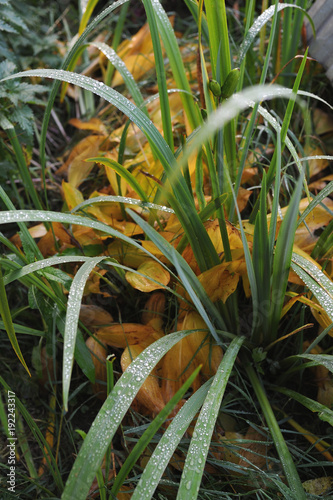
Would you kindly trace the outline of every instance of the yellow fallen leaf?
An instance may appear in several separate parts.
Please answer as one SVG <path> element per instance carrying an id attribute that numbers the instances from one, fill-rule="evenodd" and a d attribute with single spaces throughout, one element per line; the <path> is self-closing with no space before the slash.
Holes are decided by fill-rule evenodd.
<path id="1" fill-rule="evenodd" d="M 133 323 L 126 323 L 122 324 L 117 324 L 101 328 L 97 330 L 96 334 L 99 339 L 108 345 L 114 347 L 126 348 L 129 345 L 135 345 L 140 343 L 144 341 L 147 337 L 152 335 L 155 333 L 155 329 L 151 326 Z"/>
<path id="2" fill-rule="evenodd" d="M 160 289 L 164 289 L 170 280 L 170 274 L 162 265 L 155 261 L 150 259 L 141 264 L 138 268 L 138 272 L 142 273 L 142 275 L 132 272 L 128 271 L 125 275 L 126 280 L 130 283 L 132 287 L 143 292 L 150 292 L 154 290 Z"/>
<path id="3" fill-rule="evenodd" d="M 97 118 L 95 117 L 88 120 L 90 121 L 84 122 L 76 118 L 73 118 L 69 120 L 69 124 L 70 124 L 75 127 L 82 130 L 90 130 L 101 134 L 107 136 L 108 132 L 103 122 Z"/>

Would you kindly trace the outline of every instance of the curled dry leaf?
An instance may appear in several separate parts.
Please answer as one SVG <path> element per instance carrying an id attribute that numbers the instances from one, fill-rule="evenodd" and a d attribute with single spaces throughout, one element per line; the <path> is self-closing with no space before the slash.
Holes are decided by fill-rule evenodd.
<path id="1" fill-rule="evenodd" d="M 136 397 L 137 402 L 141 405 L 153 415 L 156 415 L 164 408 L 165 404 L 159 384 L 155 368 L 142 385 Z M 121 357 L 121 365 L 123 373 L 131 363 L 144 349 L 141 345 L 129 345 L 124 351 Z"/>
<path id="2" fill-rule="evenodd" d="M 129 284 L 134 288 L 143 292 L 150 292 L 154 290 L 160 289 L 164 289 L 170 281 L 170 273 L 157 262 L 149 259 L 138 267 L 138 272 L 142 273 L 142 275 L 135 273 L 130 271 L 126 272 L 125 277 Z"/>

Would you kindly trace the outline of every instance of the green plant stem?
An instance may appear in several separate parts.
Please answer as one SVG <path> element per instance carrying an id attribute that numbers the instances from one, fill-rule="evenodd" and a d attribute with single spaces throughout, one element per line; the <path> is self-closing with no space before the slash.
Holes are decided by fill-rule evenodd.
<path id="1" fill-rule="evenodd" d="M 21 147 L 14 127 L 6 129 L 7 134 L 14 151 L 21 178 L 27 192 L 31 198 L 33 202 L 36 209 L 43 209 L 34 185 L 31 178 Z"/>
<path id="2" fill-rule="evenodd" d="M 117 25 L 115 29 L 112 44 L 112 48 L 116 51 L 120 42 L 127 13 L 129 5 L 128 2 L 121 7 Z M 115 68 L 113 64 L 109 60 L 107 68 L 105 79 L 105 84 L 109 86 L 111 85 L 111 83 Z"/>
<path id="3" fill-rule="evenodd" d="M 294 495 L 294 498 L 298 500 L 306 499 L 306 495 L 304 490 L 295 465 L 273 411 L 264 388 L 257 375 L 252 365 L 245 357 L 243 360 L 245 368 L 262 410 L 273 439 L 277 451 L 287 480 L 290 488 Z"/>

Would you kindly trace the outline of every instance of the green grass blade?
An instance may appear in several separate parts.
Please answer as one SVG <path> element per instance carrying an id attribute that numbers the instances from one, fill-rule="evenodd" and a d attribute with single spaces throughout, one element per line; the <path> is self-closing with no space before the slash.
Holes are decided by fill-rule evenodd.
<path id="1" fill-rule="evenodd" d="M 221 402 L 233 367 L 240 348 L 244 340 L 244 337 L 238 337 L 233 340 L 225 353 L 221 363 L 214 378 L 198 418 L 193 434 L 186 459 L 177 496 L 177 500 L 193 500 L 197 498 L 208 452 L 212 435 L 220 408 Z"/>
<path id="2" fill-rule="evenodd" d="M 122 35 L 125 22 L 129 6 L 129 1 L 121 7 L 116 27 L 113 34 L 112 43 L 112 47 L 114 51 L 116 51 L 121 40 Z M 111 85 L 112 78 L 114 73 L 114 66 L 109 62 L 107 68 L 105 79 L 105 84 L 109 86 Z"/>
<path id="3" fill-rule="evenodd" d="M 318 417 L 323 421 L 328 422 L 333 427 L 333 411 L 326 406 L 303 395 L 290 389 L 283 387 L 276 387 L 273 389 L 297 401 L 304 406 L 310 410 L 310 411 L 318 413 Z M 308 356 L 303 356 L 306 358 Z"/>
<path id="4" fill-rule="evenodd" d="M 180 52 L 174 30 L 161 4 L 158 0 L 150 0 L 157 17 L 158 28 L 160 36 L 168 57 L 177 88 L 187 91 L 189 93 L 181 93 L 180 95 L 186 115 L 192 128 L 195 129 L 200 123 L 199 113 L 194 103 L 191 90 L 184 67 L 182 56 Z"/>
<path id="5" fill-rule="evenodd" d="M 69 291 L 64 337 L 63 362 L 62 374 L 63 394 L 63 404 L 66 412 L 68 409 L 68 399 L 72 370 L 74 359 L 74 354 L 81 303 L 85 285 L 88 278 L 91 272 L 101 261 L 107 257 L 103 256 L 101 257 L 91 258 L 81 266 L 81 268 L 76 272 Z"/>
<path id="6" fill-rule="evenodd" d="M 28 335 L 32 335 L 42 337 L 43 337 L 47 334 L 43 331 L 35 329 L 25 326 L 14 323 L 13 322 L 13 326 L 16 333 L 19 333 Z M 0 323 L 0 328 L 1 330 L 5 330 L 5 326 L 3 322 L 1 320 Z"/>
<path id="7" fill-rule="evenodd" d="M 153 6 L 151 0 L 143 0 L 143 4 L 145 8 L 154 50 L 156 72 L 158 88 L 160 99 L 160 103 L 162 123 L 163 133 L 165 139 L 172 152 L 174 149 L 174 144 L 170 109 L 167 88 L 166 76 L 162 51 L 157 23 Z"/>
<path id="8" fill-rule="evenodd" d="M 250 381 L 258 399 L 262 411 L 273 439 L 277 451 L 280 459 L 283 470 L 293 496 L 289 497 L 295 500 L 305 500 L 307 498 L 295 465 L 287 445 L 274 414 L 268 398 L 263 386 L 256 373 L 251 363 L 245 360 L 245 368 L 249 377 Z"/>
<path id="9" fill-rule="evenodd" d="M 273 202 L 272 206 L 269 233 L 269 252 L 272 256 L 274 249 L 277 223 L 278 219 L 279 205 L 279 201 L 281 181 L 281 137 L 280 130 L 277 130 L 276 147 L 277 152 L 276 163 L 275 180 L 273 196 Z"/>
<path id="10" fill-rule="evenodd" d="M 295 99 L 290 99 L 287 106 L 286 112 L 285 112 L 281 130 L 281 149 L 283 153 L 283 151 L 287 134 L 295 104 Z M 305 52 L 303 59 L 296 77 L 293 88 L 293 94 L 297 95 L 305 67 L 307 59 L 308 48 Z M 277 153 L 275 149 L 267 175 L 267 181 L 268 187 L 275 176 L 276 162 L 277 158 L 276 157 Z"/>
<path id="11" fill-rule="evenodd" d="M 291 267 L 311 291 L 332 321 L 333 321 L 333 281 L 325 275 L 317 266 L 302 256 L 295 253 L 292 253 Z"/>
<path id="12" fill-rule="evenodd" d="M 116 171 L 120 176 L 126 180 L 126 181 L 140 197 L 143 202 L 148 203 L 149 200 L 144 190 L 142 189 L 140 184 L 134 176 L 124 167 L 114 160 L 102 157 L 93 157 L 95 158 L 90 158 L 85 161 L 91 162 L 95 162 L 100 163 L 109 167 Z"/>
<path id="13" fill-rule="evenodd" d="M 270 334 L 267 339 L 267 343 L 273 342 L 276 338 L 277 331 L 286 290 L 291 262 L 294 238 L 297 225 L 297 220 L 299 204 L 302 192 L 303 176 L 302 174 L 297 182 L 296 187 L 290 201 L 289 206 L 284 219 L 282 222 L 277 239 L 273 265 L 272 284 L 271 289 L 272 305 L 269 318 L 270 324 Z"/>
<path id="14" fill-rule="evenodd" d="M 260 198 L 260 208 L 256 218 L 253 240 L 253 249 L 252 254 L 253 268 L 257 285 L 258 300 L 260 305 L 269 300 L 270 294 L 271 263 L 273 258 L 273 249 L 270 249 L 269 244 L 269 240 L 267 224 L 267 208 L 266 199 L 267 195 L 266 188 L 266 175 L 264 170 L 262 180 Z M 256 345 L 262 344 L 263 338 L 268 329 L 267 320 L 268 319 L 266 315 L 259 315 L 263 323 L 259 322 L 254 327 L 253 340 Z"/>
<path id="15" fill-rule="evenodd" d="M 125 84 L 130 92 L 136 105 L 140 108 L 147 114 L 146 108 L 144 106 L 144 100 L 141 93 L 139 88 L 133 76 L 127 68 L 124 62 L 120 58 L 114 50 L 106 44 L 102 42 L 93 42 L 89 44 L 99 49 L 103 53 L 122 76 Z"/>
<path id="16" fill-rule="evenodd" d="M 19 141 L 15 130 L 13 126 L 5 130 L 7 134 L 14 151 L 17 164 L 22 181 L 27 194 L 31 199 L 36 209 L 41 209 L 43 208 L 38 195 L 35 187 L 32 181 L 30 173 L 22 149 L 21 145 Z"/>
<path id="17" fill-rule="evenodd" d="M 85 200 L 72 209 L 70 213 L 74 213 L 81 210 L 82 208 L 96 204 L 113 203 L 121 203 L 131 205 L 135 205 L 147 211 L 152 210 L 156 210 L 169 213 L 174 213 L 174 210 L 166 206 L 156 204 L 148 202 L 144 202 L 140 200 L 121 196 L 106 195 L 104 196 L 99 196 Z M 225 198 L 221 198 L 223 199 L 217 201 L 222 204 Z M 201 216 L 202 220 L 206 220 L 207 217 L 202 217 Z M 212 212 L 209 211 L 209 216 Z"/>
<path id="18" fill-rule="evenodd" d="M 111 492 L 111 496 L 113 499 L 112 495 L 116 496 L 125 479 L 149 443 L 176 405 L 182 398 L 197 376 L 201 368 L 202 367 L 197 367 L 187 380 L 160 412 L 148 427 L 134 447 L 118 473 L 113 485 Z"/>
<path id="19" fill-rule="evenodd" d="M 169 462 L 181 439 L 184 434 L 202 405 L 208 392 L 212 380 L 208 381 L 195 392 L 179 411 L 172 421 L 170 425 L 160 440 L 144 470 L 137 486 L 132 496 L 132 500 L 150 500 L 153 496 L 155 490 Z"/>
<path id="20" fill-rule="evenodd" d="M 85 500 L 104 455 L 117 429 L 141 386 L 160 359 L 180 340 L 190 333 L 190 331 L 173 333 L 162 338 L 155 342 L 141 353 L 129 366 L 118 381 L 100 410 L 91 427 L 77 457 L 67 481 L 65 489 L 62 496 L 62 500 Z"/>
<path id="21" fill-rule="evenodd" d="M 21 363 L 30 376 L 31 376 L 29 369 L 24 359 L 16 337 L 15 331 L 12 320 L 10 309 L 7 298 L 2 272 L 1 265 L 0 266 L 0 314 L 2 318 L 3 323 L 9 339 L 16 354 Z"/>
<path id="22" fill-rule="evenodd" d="M 271 5 L 268 9 L 263 12 L 256 20 L 248 32 L 241 45 L 238 56 L 238 61 L 237 65 L 239 66 L 246 54 L 255 38 L 258 34 L 263 26 L 274 16 L 275 6 Z M 310 15 L 300 7 L 296 5 L 285 3 L 279 3 L 277 9 L 278 12 L 286 8 L 290 8 L 300 9 L 306 15 L 310 22 L 312 28 L 315 33 L 314 23 Z"/>
<path id="23" fill-rule="evenodd" d="M 26 237 L 26 241 L 29 241 L 29 246 L 31 251 L 35 257 L 39 260 L 43 259 L 43 256 L 37 245 L 35 241 L 30 234 L 25 224 L 19 223 L 19 228 L 23 235 Z M 6 193 L 3 189 L 1 185 L 0 186 L 0 197 L 3 201 L 7 208 L 11 210 L 16 210 L 15 207 L 10 199 Z M 1 217 L 1 211 L 0 214 L 0 222 L 2 222 Z"/>
<path id="24" fill-rule="evenodd" d="M 4 282 L 6 285 L 31 273 L 40 271 L 41 269 L 49 267 L 49 266 L 58 265 L 71 262 L 85 262 L 89 261 L 90 257 L 78 256 L 63 256 L 59 257 L 52 257 L 44 259 L 22 267 L 22 268 L 12 271 L 4 277 Z M 63 273 L 65 278 L 66 276 L 71 282 L 71 278 L 65 273 Z"/>
<path id="25" fill-rule="evenodd" d="M 15 394 L 15 403 L 17 408 L 23 417 L 37 442 L 39 447 L 44 455 L 46 460 L 47 466 L 54 480 L 57 489 L 60 493 L 63 489 L 63 483 L 59 469 L 55 459 L 49 445 L 41 432 L 37 423 L 34 417 L 33 419 L 27 410 L 26 410 L 25 406 Z M 0 383 L 6 391 L 12 390 L 0 374 Z M 47 451 L 46 455 L 44 452 L 44 447 Z"/>

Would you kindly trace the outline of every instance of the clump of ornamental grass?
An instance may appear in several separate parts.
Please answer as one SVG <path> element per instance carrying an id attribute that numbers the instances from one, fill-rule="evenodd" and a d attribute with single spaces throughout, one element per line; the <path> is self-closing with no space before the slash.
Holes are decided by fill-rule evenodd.
<path id="1" fill-rule="evenodd" d="M 1 213 L 1 223 L 19 225 L 19 241 L 0 236 L 7 250 L 1 261 L 0 291 L 3 326 L 22 366 L 30 374 L 30 367 L 15 333 L 41 336 L 40 348 L 36 350 L 35 366 L 50 394 L 48 426 L 43 434 L 17 394 L 17 410 L 31 430 L 43 456 L 42 470 L 35 472 L 33 453 L 20 443 L 32 480 L 24 476 L 26 492 L 32 487 L 64 499 L 107 498 L 231 498 L 242 495 L 254 498 L 306 498 L 317 486 L 322 494 L 332 486 L 325 470 L 332 460 L 329 425 L 333 425 L 330 339 L 333 317 L 331 183 L 317 183 L 331 157 L 311 144 L 310 106 L 318 97 L 302 87 L 308 71 L 307 49 L 297 57 L 305 5 L 262 2 L 262 14 L 255 13 L 255 2 L 248 0 L 243 10 L 229 12 L 230 34 L 225 0 L 187 3 L 199 35 L 185 44 L 178 42 L 172 23 L 159 1 L 142 0 L 148 23 L 128 42 L 119 43 L 129 9 L 125 0 L 110 5 L 88 24 L 95 2 L 88 2 L 80 27 L 60 69 L 33 69 L 4 78 L 34 77 L 55 79 L 46 108 L 40 139 L 40 158 L 44 185 L 47 174 L 45 148 L 48 122 L 61 81 L 62 95 L 74 95 L 73 87 L 81 88 L 79 102 L 95 105 L 91 95 L 99 96 L 126 117 L 111 132 L 108 128 L 110 107 L 96 107 L 100 117 L 70 120 L 77 129 L 90 131 L 66 158 L 58 173 L 66 177 L 62 184 L 64 211 L 48 211 L 47 190 L 43 202 L 36 191 L 36 210 L 17 210 L 2 187 L 0 194 L 6 210 Z M 28 291 L 29 307 L 40 314 L 43 326 L 34 331 L 13 319 L 7 289 L 18 279 Z M 95 30 L 120 7 L 120 13 L 111 45 L 93 37 Z M 96 400 L 85 395 L 89 385 L 103 403 L 86 425 L 75 419 Z M 66 457 L 61 449 L 69 435 L 73 443 Z M 0 377 L 4 390 L 11 390 L 10 381 Z M 37 245 L 30 222 L 39 238 Z M 76 455 L 72 464 L 68 454 Z"/>

